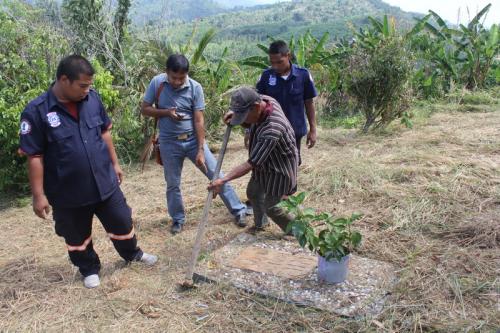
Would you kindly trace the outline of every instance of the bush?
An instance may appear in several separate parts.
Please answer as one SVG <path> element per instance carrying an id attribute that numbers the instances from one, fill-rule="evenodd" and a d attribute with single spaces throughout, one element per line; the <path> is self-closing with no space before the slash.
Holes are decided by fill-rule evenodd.
<path id="1" fill-rule="evenodd" d="M 144 142 L 143 126 L 139 112 L 139 106 L 138 102 L 140 99 L 131 88 L 123 88 L 121 91 L 112 85 L 115 79 L 111 72 L 107 70 L 95 59 L 92 63 L 96 72 L 94 76 L 94 88 L 98 91 L 102 101 L 113 123 L 113 127 L 112 134 L 114 143 L 119 159 L 125 163 L 130 163 L 137 160 L 139 156 L 139 152 Z"/>
<path id="2" fill-rule="evenodd" d="M 23 107 L 18 105 L 12 106 L 8 106 L 7 102 L 2 98 L 0 96 L 0 145 L 2 148 L 2 154 L 0 154 L 0 190 L 3 191 L 23 188 L 22 184 L 26 184 L 27 174 L 23 164 L 24 159 L 17 155 L 18 144 L 19 140 L 18 134 L 19 122 L 19 115 Z"/>
<path id="3" fill-rule="evenodd" d="M 113 82 L 114 78 L 110 71 L 104 69 L 101 65 L 97 60 L 93 60 L 92 64 L 95 70 L 95 74 L 93 78 L 93 87 L 98 91 L 102 101 L 107 111 L 112 112 L 116 107 L 116 105 L 119 99 L 119 91 L 113 88 Z"/>
<path id="4" fill-rule="evenodd" d="M 348 93 L 356 99 L 358 106 L 365 116 L 365 123 L 362 131 L 367 132 L 371 127 L 380 128 L 385 126 L 397 118 L 407 119 L 405 112 L 409 106 L 409 79 L 411 75 L 411 59 L 402 39 L 398 37 L 393 37 L 382 40 L 372 48 L 356 47 L 353 54 L 349 59 L 346 80 Z"/>
<path id="5" fill-rule="evenodd" d="M 145 123 L 140 115 L 138 101 L 140 100 L 135 96 L 130 96 L 127 91 L 120 92 L 120 100 L 114 111 L 110 115 L 113 122 L 113 127 L 112 132 L 113 140 L 118 156 L 122 163 L 126 163 L 129 164 L 133 162 L 138 161 L 140 152 L 143 147 L 145 140 L 148 136 L 144 129 Z"/>
<path id="6" fill-rule="evenodd" d="M 27 190 L 28 186 L 25 158 L 17 154 L 19 142 L 19 118 L 22 111 L 29 102 L 48 88 L 53 78 L 59 55 L 68 49 L 68 45 L 64 37 L 56 30 L 39 19 L 38 13 L 23 3 L 11 2 L 2 3 L 3 9 L 0 13 L 0 62 L 0 146 L 2 150 L 0 156 L 0 191 L 21 190 Z"/>
<path id="7" fill-rule="evenodd" d="M 422 68 L 415 72 L 412 78 L 412 85 L 415 89 L 415 95 L 419 98 L 428 99 L 432 99 L 441 97 L 444 95 L 445 91 L 444 87 L 446 86 L 447 82 L 440 73 L 440 71 L 432 68 Z"/>
<path id="8" fill-rule="evenodd" d="M 446 97 L 446 101 L 450 103 L 454 103 L 464 105 L 492 105 L 499 104 L 500 100 L 494 96 L 494 91 L 482 90 L 471 91 L 466 89 L 458 89 L 449 93 Z"/>

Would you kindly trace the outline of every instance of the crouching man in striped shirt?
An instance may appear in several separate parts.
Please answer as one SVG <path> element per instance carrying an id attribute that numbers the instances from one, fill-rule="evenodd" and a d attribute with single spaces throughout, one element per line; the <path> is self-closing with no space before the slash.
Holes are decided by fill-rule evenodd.
<path id="1" fill-rule="evenodd" d="M 250 87 L 242 87 L 233 93 L 230 104 L 230 110 L 224 117 L 224 121 L 233 126 L 239 125 L 250 126 L 249 159 L 229 172 L 226 176 L 213 182 L 209 186 L 215 193 L 219 193 L 223 185 L 228 182 L 252 172 L 252 176 L 247 188 L 247 195 L 253 207 L 256 232 L 263 229 L 268 225 L 268 216 L 284 231 L 293 218 L 277 205 L 282 199 L 296 192 L 297 184 L 298 152 L 296 145 L 295 135 L 292 127 L 283 112 L 278 102 L 270 96 L 260 95 Z"/>

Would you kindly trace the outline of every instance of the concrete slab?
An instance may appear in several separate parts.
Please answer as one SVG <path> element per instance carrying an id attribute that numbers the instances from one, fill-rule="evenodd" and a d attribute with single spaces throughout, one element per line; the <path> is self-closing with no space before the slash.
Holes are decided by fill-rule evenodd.
<path id="1" fill-rule="evenodd" d="M 228 266 L 235 268 L 274 275 L 284 278 L 293 279 L 298 279 L 312 272 L 317 264 L 317 260 L 312 256 L 300 253 L 295 254 L 272 249 L 251 246 L 243 249 L 236 258 L 228 261 Z"/>
<path id="2" fill-rule="evenodd" d="M 217 250 L 199 262 L 195 276 L 196 280 L 230 284 L 238 288 L 265 296 L 274 298 L 299 305 L 313 307 L 349 317 L 378 313 L 382 310 L 385 299 L 396 281 L 395 267 L 388 263 L 352 255 L 348 279 L 340 284 L 332 285 L 318 282 L 316 273 L 317 257 L 308 251 L 300 248 L 295 240 L 291 241 L 278 238 L 266 233 L 258 236 L 242 233 L 227 245 Z"/>

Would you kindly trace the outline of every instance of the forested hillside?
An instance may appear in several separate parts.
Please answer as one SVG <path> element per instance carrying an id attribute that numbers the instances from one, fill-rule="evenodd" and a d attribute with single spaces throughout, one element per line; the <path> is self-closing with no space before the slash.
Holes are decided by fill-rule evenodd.
<path id="1" fill-rule="evenodd" d="M 381 18 L 384 14 L 394 18 L 399 29 L 406 29 L 414 24 L 414 17 L 419 17 L 423 15 L 407 13 L 380 0 L 317 0 L 282 2 L 270 5 L 264 5 L 236 10 L 228 10 L 218 6 L 215 1 L 208 0 L 198 1 L 169 2 L 162 6 L 160 1 L 146 1 L 140 0 L 134 6 L 132 12 L 132 22 L 143 22 L 152 27 L 160 25 L 165 29 L 157 32 L 172 42 L 176 43 L 187 39 L 194 28 L 203 33 L 211 28 L 216 28 L 218 33 L 215 42 L 229 46 L 229 53 L 237 57 L 250 55 L 254 49 L 251 45 L 258 41 L 265 41 L 269 36 L 288 39 L 292 36 L 300 35 L 310 30 L 314 36 L 319 37 L 327 31 L 335 39 L 353 35 L 353 29 L 369 25 L 368 16 Z M 209 16 L 219 10 L 224 13 L 213 16 Z M 148 16 L 149 20 L 143 18 Z M 189 16 L 184 15 L 185 11 Z"/>

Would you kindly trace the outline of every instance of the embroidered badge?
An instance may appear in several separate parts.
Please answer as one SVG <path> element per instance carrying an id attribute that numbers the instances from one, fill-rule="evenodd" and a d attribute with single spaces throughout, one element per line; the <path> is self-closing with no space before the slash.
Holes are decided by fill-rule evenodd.
<path id="1" fill-rule="evenodd" d="M 25 135 L 30 133 L 31 131 L 31 125 L 29 121 L 24 119 L 22 119 L 20 125 L 20 131 L 21 135 Z"/>
<path id="2" fill-rule="evenodd" d="M 276 76 L 272 75 L 269 78 L 268 84 L 271 86 L 275 86 L 277 81 Z"/>
<path id="3" fill-rule="evenodd" d="M 51 112 L 47 114 L 47 118 L 50 125 L 50 126 L 54 128 L 59 126 L 61 123 L 61 121 L 59 115 L 58 116 L 57 112 Z"/>

